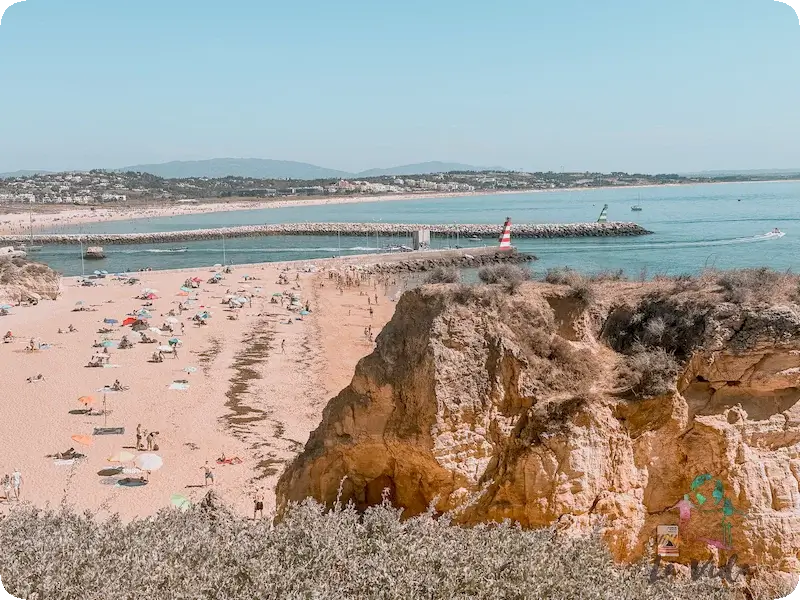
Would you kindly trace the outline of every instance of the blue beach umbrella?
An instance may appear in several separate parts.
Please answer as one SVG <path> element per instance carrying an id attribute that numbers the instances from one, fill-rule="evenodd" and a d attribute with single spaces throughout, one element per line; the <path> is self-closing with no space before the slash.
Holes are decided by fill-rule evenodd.
<path id="1" fill-rule="evenodd" d="M 2 304 L 4 305 L 0 305 L 0 309 L 3 309 L 8 310 L 12 308 L 12 306 L 7 304 Z"/>
<path id="2" fill-rule="evenodd" d="M 117 342 L 111 340 L 107 340 L 100 343 L 102 347 L 112 347 L 116 346 Z"/>
<path id="3" fill-rule="evenodd" d="M 306 315 L 310 314 L 310 312 L 305 310 L 303 310 L 298 314 L 302 315 Z"/>

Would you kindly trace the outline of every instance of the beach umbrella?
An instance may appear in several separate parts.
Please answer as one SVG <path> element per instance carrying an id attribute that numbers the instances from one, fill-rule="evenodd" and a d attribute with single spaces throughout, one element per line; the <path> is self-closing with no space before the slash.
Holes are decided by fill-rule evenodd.
<path id="1" fill-rule="evenodd" d="M 141 469 L 145 471 L 155 471 L 160 469 L 163 465 L 163 459 L 158 455 L 150 453 L 144 453 L 135 457 L 134 464 Z"/>
<path id="2" fill-rule="evenodd" d="M 12 306 L 7 304 L 2 304 L 4 305 L 0 305 L 0 309 L 8 310 L 12 308 Z"/>
<path id="3" fill-rule="evenodd" d="M 108 462 L 119 463 L 125 463 L 134 460 L 135 455 L 125 450 L 121 450 L 107 459 Z"/>
<path id="4" fill-rule="evenodd" d="M 96 270 L 92 273 L 95 275 L 100 275 L 102 274 L 100 270 Z"/>
<path id="5" fill-rule="evenodd" d="M 137 319 L 136 319 L 132 317 L 127 317 L 122 323 L 123 326 L 126 326 L 131 325 L 135 323 Z"/>
<path id="6" fill-rule="evenodd" d="M 117 342 L 112 340 L 107 340 L 100 343 L 101 346 L 110 348 L 111 347 L 115 347 L 117 344 Z"/>
<path id="7" fill-rule="evenodd" d="M 169 339 L 168 342 L 171 345 L 178 345 L 182 344 L 182 341 L 180 339 L 176 338 L 172 337 L 174 338 Z"/>
<path id="8" fill-rule="evenodd" d="M 93 444 L 93 440 L 91 436 L 85 435 L 72 435 L 71 438 L 74 441 L 82 445 L 86 446 L 90 446 Z"/>
<path id="9" fill-rule="evenodd" d="M 111 318 L 107 318 L 103 320 L 105 324 L 117 324 L 119 320 Z"/>
<path id="10" fill-rule="evenodd" d="M 128 334 L 127 335 L 128 339 L 133 342 L 140 342 L 141 340 L 141 334 L 138 332 L 133 331 Z"/>
<path id="11" fill-rule="evenodd" d="M 75 306 L 79 306 L 84 305 L 84 301 L 80 300 L 75 303 Z"/>
<path id="12" fill-rule="evenodd" d="M 180 510 L 185 511 L 189 509 L 192 505 L 190 501 L 184 496 L 180 494 L 173 494 L 171 497 L 171 504 L 176 507 Z"/>
<path id="13" fill-rule="evenodd" d="M 275 297 L 280 297 L 284 295 L 281 293 L 273 293 L 272 296 Z"/>
<path id="14" fill-rule="evenodd" d="M 142 290 L 142 294 L 146 295 L 149 294 L 157 293 L 159 291 L 158 290 L 150 288 L 145 288 Z"/>
<path id="15" fill-rule="evenodd" d="M 95 399 L 93 397 L 89 396 L 83 396 L 78 399 L 78 402 L 82 404 L 87 407 L 95 403 Z"/>
<path id="16" fill-rule="evenodd" d="M 108 271 L 104 270 L 101 270 L 100 273 L 104 275 L 108 275 L 109 274 Z"/>
<path id="17" fill-rule="evenodd" d="M 197 368 L 193 366 L 188 366 L 183 369 L 184 371 L 185 372 L 189 374 L 193 373 L 197 371 Z"/>
<path id="18" fill-rule="evenodd" d="M 185 286 L 181 286 L 180 290 L 186 292 L 190 292 L 191 290 L 192 289 Z"/>
<path id="19" fill-rule="evenodd" d="M 301 310 L 299 314 L 302 315 L 306 315 L 310 314 L 310 312 L 305 310 Z"/>

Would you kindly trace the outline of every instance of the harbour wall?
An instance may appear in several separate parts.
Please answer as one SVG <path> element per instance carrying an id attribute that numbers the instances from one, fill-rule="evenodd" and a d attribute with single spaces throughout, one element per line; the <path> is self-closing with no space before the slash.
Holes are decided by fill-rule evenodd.
<path id="1" fill-rule="evenodd" d="M 468 237 L 496 238 L 502 233 L 502 225 L 479 224 L 433 224 L 365 223 L 289 223 L 242 226 L 165 232 L 115 234 L 109 233 L 85 234 L 46 234 L 30 236 L 0 235 L 0 245 L 25 243 L 40 244 L 143 244 L 168 243 L 233 238 L 271 236 L 304 235 L 344 236 L 409 235 L 416 230 L 429 230 L 432 234 Z M 602 223 L 544 224 L 517 224 L 512 227 L 512 238 L 540 238 L 623 237 L 645 235 L 653 233 L 633 222 L 607 222 Z"/>

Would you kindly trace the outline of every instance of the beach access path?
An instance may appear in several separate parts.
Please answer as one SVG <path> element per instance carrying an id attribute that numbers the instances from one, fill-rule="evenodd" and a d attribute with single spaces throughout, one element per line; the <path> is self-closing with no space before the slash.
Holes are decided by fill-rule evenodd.
<path id="1" fill-rule="evenodd" d="M 181 494 L 196 502 L 205 494 L 202 466 L 207 460 L 214 466 L 215 490 L 226 504 L 241 514 L 252 515 L 252 493 L 257 489 L 265 490 L 265 514 L 274 507 L 274 487 L 285 463 L 299 452 L 318 423 L 326 402 L 350 381 L 357 361 L 375 347 L 364 338 L 364 328 L 371 324 L 374 338 L 393 313 L 395 304 L 384 295 L 397 289 L 380 286 L 371 289 L 373 314 L 357 287 L 340 293 L 325 272 L 310 273 L 301 270 L 315 261 L 241 266 L 215 285 L 205 282 L 218 269 L 206 268 L 130 274 L 141 279 L 135 286 L 105 278 L 98 287 L 82 287 L 76 278 L 64 279 L 61 298 L 28 307 L 14 307 L 9 316 L 0 317 L 0 330 L 13 332 L 16 342 L 0 345 L 0 373 L 7 395 L 0 407 L 4 433 L 0 438 L 0 476 L 19 467 L 23 476 L 22 499 L 41 507 L 67 502 L 76 508 L 97 511 L 101 517 L 117 513 L 124 519 L 150 515 L 169 505 L 172 494 Z M 185 280 L 194 275 L 202 279 L 196 303 L 178 319 L 185 326 L 173 325 L 179 339 L 178 358 L 166 357 L 162 363 L 147 362 L 156 346 L 141 343 L 128 350 L 109 348 L 111 368 L 87 368 L 95 340 L 118 340 L 131 329 L 115 324 L 107 337 L 97 332 L 107 317 L 121 321 L 146 302 L 134 299 L 144 288 L 156 289 L 158 298 L 152 300 L 150 325 L 158 327 L 186 296 L 176 295 Z M 107 458 L 123 449 L 135 453 L 135 430 L 137 425 L 155 432 L 164 467 L 150 475 L 147 486 L 122 488 Z M 103 394 L 96 391 L 118 379 L 128 390 L 106 395 L 107 416 L 87 416 L 77 398 L 92 395 L 97 411 L 103 411 Z M 270 301 L 274 293 L 297 292 L 303 305 L 308 301 L 312 312 L 297 321 L 298 314 Z M 221 303 L 226 291 L 255 297 L 237 312 L 238 318 Z M 87 456 L 71 465 L 59 465 L 45 456 L 71 447 Z M 198 311 L 209 309 L 213 315 L 206 326 L 194 325 L 190 318 Z M 125 427 L 124 435 L 91 435 L 107 422 L 107 427 Z M 215 461 L 223 452 L 228 457 L 241 456 L 242 465 L 220 465 Z M 169 389 L 175 380 L 188 380 L 189 390 Z M 71 436 L 91 436 L 91 446 L 81 446 Z M 30 338 L 48 347 L 27 353 Z M 0 496 L 0 514 L 16 506 Z M 44 381 L 28 384 L 27 378 L 42 373 Z M 146 332 L 165 344 L 170 336 Z M 75 333 L 56 333 L 72 324 Z M 282 271 L 290 283 L 276 283 Z"/>

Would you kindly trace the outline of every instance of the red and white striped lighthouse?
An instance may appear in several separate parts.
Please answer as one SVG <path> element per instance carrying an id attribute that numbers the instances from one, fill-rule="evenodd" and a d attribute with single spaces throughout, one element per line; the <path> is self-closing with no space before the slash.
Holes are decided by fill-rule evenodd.
<path id="1" fill-rule="evenodd" d="M 511 221 L 510 217 L 507 217 L 502 234 L 499 240 L 500 244 L 500 249 L 511 249 Z"/>

